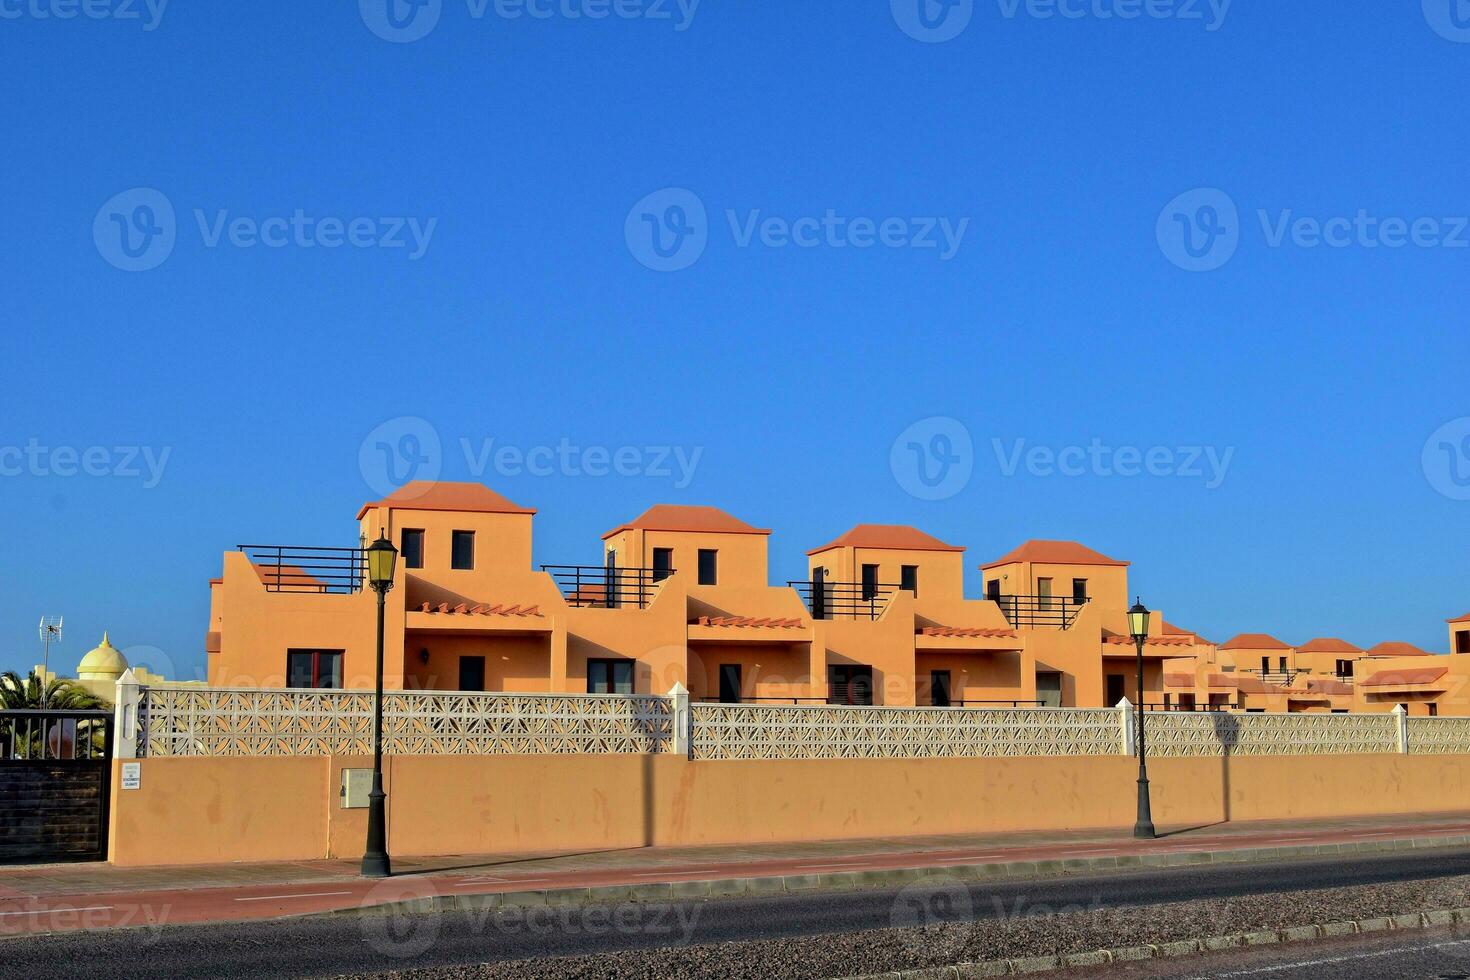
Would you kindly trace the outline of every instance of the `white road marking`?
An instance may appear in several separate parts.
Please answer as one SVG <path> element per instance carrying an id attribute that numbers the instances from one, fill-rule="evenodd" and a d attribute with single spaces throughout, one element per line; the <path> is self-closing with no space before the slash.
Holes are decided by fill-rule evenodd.
<path id="1" fill-rule="evenodd" d="M 253 902 L 318 897 L 339 896 L 353 894 L 349 891 L 336 891 L 334 892 L 312 893 L 305 893 L 239 898 L 235 898 L 235 902 Z"/>
<path id="2" fill-rule="evenodd" d="M 799 871 L 814 871 L 834 869 L 866 867 L 871 868 L 871 864 L 866 862 L 858 863 L 839 863 L 804 866 L 797 869 Z"/>
<path id="3" fill-rule="evenodd" d="M 1309 968 L 1398 955 L 1408 952 L 1415 952 L 1440 949 L 1449 947 L 1470 945 L 1470 939 L 1437 943 L 1403 946 L 1388 950 L 1368 952 L 1344 956 L 1299 961 L 1258 968 L 1203 975 L 1189 979 L 1192 980 L 1221 980 L 1232 977 L 1241 977 L 1296 969 Z"/>
<path id="4" fill-rule="evenodd" d="M 17 911 L 0 913 L 0 917 L 4 917 L 28 915 L 42 915 L 60 913 L 73 913 L 108 910 L 115 906 L 99 906 L 97 907 L 73 908 L 61 908 L 41 909 Z"/>
<path id="5" fill-rule="evenodd" d="M 542 878 L 519 879 L 503 878 L 485 878 L 457 883 L 451 887 L 473 887 L 488 884 L 510 883 L 517 884 L 532 884 L 546 882 L 554 879 L 542 877 Z"/>

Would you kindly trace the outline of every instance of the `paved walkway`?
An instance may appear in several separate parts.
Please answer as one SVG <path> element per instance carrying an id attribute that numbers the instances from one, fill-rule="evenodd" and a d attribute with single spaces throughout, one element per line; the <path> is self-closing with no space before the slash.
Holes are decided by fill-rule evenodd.
<path id="1" fill-rule="evenodd" d="M 394 878 L 384 882 L 361 879 L 355 859 L 153 868 L 116 868 L 102 863 L 0 867 L 0 937 L 33 933 L 255 919 L 343 910 L 404 901 L 610 887 L 624 887 L 623 898 L 700 896 L 702 882 L 771 880 L 837 887 L 859 883 L 855 872 L 875 873 L 963 866 L 1021 864 L 1018 873 L 1116 866 L 1123 859 L 1161 860 L 1272 848 L 1300 848 L 1306 853 L 1322 845 L 1433 846 L 1439 838 L 1459 845 L 1470 832 L 1470 812 L 1383 818 L 1225 823 L 1198 827 L 1163 827 L 1158 841 L 1135 841 L 1126 830 L 999 834 L 687 848 L 642 848 L 536 855 L 486 855 L 396 859 Z"/>

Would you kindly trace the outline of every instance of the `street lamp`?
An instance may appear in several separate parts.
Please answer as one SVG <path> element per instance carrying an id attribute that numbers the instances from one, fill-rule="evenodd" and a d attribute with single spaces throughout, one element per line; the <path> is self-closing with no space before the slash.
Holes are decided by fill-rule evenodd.
<path id="1" fill-rule="evenodd" d="M 1129 630 L 1137 650 L 1138 685 L 1137 691 L 1136 722 L 1137 755 L 1139 760 L 1137 819 L 1134 830 L 1134 837 L 1140 839 L 1153 839 L 1157 837 L 1151 816 L 1150 794 L 1146 766 L 1145 732 L 1144 646 L 1149 634 L 1150 611 L 1143 606 L 1140 599 L 1128 612 Z"/>
<path id="2" fill-rule="evenodd" d="M 366 846 L 361 868 L 363 876 L 382 878 L 392 874 L 386 843 L 386 800 L 382 780 L 382 729 L 383 707 L 385 600 L 387 592 L 392 589 L 398 551 L 382 533 L 366 550 L 368 582 L 377 595 L 376 693 L 374 708 L 374 764 L 370 794 Z"/>

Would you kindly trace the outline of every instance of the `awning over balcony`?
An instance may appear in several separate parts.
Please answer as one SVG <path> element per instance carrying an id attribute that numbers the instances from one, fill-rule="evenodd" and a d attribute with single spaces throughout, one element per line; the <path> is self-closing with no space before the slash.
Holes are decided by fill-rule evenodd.
<path id="1" fill-rule="evenodd" d="M 406 624 L 409 629 L 430 630 L 445 632 L 489 632 L 505 634 L 539 634 L 552 632 L 550 620 L 541 613 L 537 605 L 506 603 L 497 604 L 460 602 L 456 603 L 443 602 L 437 603 L 423 602 L 420 606 L 407 612 Z"/>
<path id="2" fill-rule="evenodd" d="M 1001 627 L 956 627 L 932 625 L 916 628 L 915 646 L 920 651 L 1009 651 L 1021 649 L 1019 635 L 1014 629 Z"/>
<path id="3" fill-rule="evenodd" d="M 1378 671 L 1362 682 L 1362 686 L 1380 691 L 1419 690 L 1442 690 L 1444 685 L 1442 680 L 1448 672 L 1448 668 L 1438 667 Z"/>
<path id="4" fill-rule="evenodd" d="M 688 640 L 693 641 L 744 643 L 796 643 L 810 641 L 813 635 L 810 624 L 799 618 L 777 617 L 699 616 L 688 624 Z"/>

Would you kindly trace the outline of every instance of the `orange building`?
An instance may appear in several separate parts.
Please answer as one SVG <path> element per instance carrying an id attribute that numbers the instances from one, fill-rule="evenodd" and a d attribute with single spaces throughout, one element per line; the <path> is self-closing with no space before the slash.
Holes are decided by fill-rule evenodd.
<path id="1" fill-rule="evenodd" d="M 1127 627 L 1128 565 L 1071 541 L 1030 541 L 984 567 L 983 599 L 964 597 L 964 550 L 911 527 L 863 524 L 808 553 L 808 579 L 775 587 L 768 580 L 768 531 L 712 507 L 659 505 L 604 534 L 599 565 L 531 565 L 534 512 L 476 483 L 411 483 L 387 498 L 361 506 L 356 549 L 245 546 L 225 554 L 223 575 L 212 581 L 208 651 L 210 684 L 227 687 L 372 687 L 376 649 L 376 596 L 363 582 L 361 548 L 383 533 L 401 549 L 395 586 L 388 594 L 384 682 L 390 689 L 661 694 L 682 683 L 696 700 L 771 703 L 1098 707 L 1136 699 L 1137 654 Z M 1438 703 L 1459 658 L 1443 658 L 1445 675 L 1432 678 L 1404 666 L 1406 650 L 1390 647 L 1364 652 L 1340 640 L 1316 640 L 1297 649 L 1264 634 L 1246 634 L 1218 647 L 1193 632 L 1170 625 L 1156 609 L 1145 649 L 1144 700 L 1151 708 L 1266 710 L 1386 710 L 1398 702 Z M 1470 650 L 1469 615 L 1456 621 Z M 1371 675 L 1352 683 L 1363 664 L 1375 665 Z"/>

